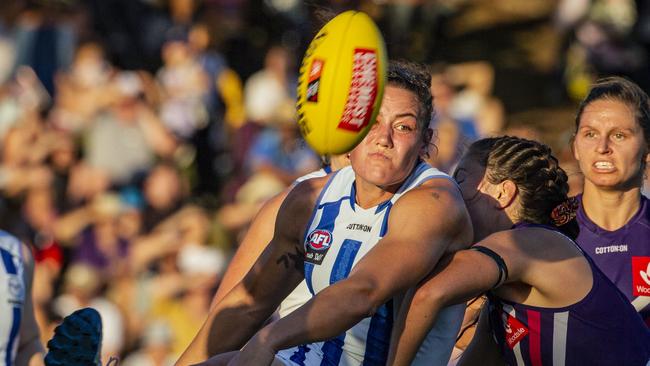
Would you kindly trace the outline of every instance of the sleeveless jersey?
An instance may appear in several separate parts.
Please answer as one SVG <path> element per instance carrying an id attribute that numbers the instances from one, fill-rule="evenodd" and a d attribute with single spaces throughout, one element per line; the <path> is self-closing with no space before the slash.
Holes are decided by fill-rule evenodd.
<path id="1" fill-rule="evenodd" d="M 641 196 L 641 208 L 629 221 L 626 225 L 615 231 L 608 231 L 600 227 L 590 220 L 581 203 L 577 215 L 580 231 L 576 242 L 603 272 L 625 295 L 634 304 L 642 304 L 636 306 L 646 323 L 650 328 L 650 204 L 648 198 Z M 582 194 L 579 199 L 582 204 Z"/>
<path id="2" fill-rule="evenodd" d="M 308 289 L 305 281 L 303 280 L 282 302 L 278 308 L 277 312 L 280 317 L 284 317 L 292 312 L 310 300 L 312 296 Z M 326 167 L 297 178 L 292 184 L 291 189 L 301 182 L 310 179 L 323 177 L 332 172 L 331 171 L 330 167 L 326 165 Z"/>
<path id="3" fill-rule="evenodd" d="M 505 361 L 509 365 L 551 365 L 555 366 L 574 365 L 616 365 L 645 366 L 650 360 L 650 333 L 626 298 L 597 267 L 588 256 L 585 256 L 591 268 L 593 279 L 592 288 L 584 298 L 575 304 L 560 308 L 548 308 L 525 305 L 504 300 L 489 292 L 488 299 L 490 327 Z"/>
<path id="4" fill-rule="evenodd" d="M 21 243 L 14 237 L 5 232 L 0 231 L 0 344 L 0 365 L 7 366 L 13 366 L 16 355 L 19 341 L 19 333 L 21 321 L 23 304 L 25 300 L 25 286 L 23 274 L 23 264 Z"/>
<path id="5" fill-rule="evenodd" d="M 409 176 L 392 198 L 372 208 L 365 209 L 355 204 L 355 174 L 350 166 L 334 173 L 322 191 L 307 227 L 304 240 L 305 254 L 305 282 L 310 293 L 314 295 L 330 285 L 347 278 L 354 265 L 386 234 L 388 218 L 392 206 L 403 194 L 429 180 L 435 178 L 450 179 L 449 176 L 431 167 L 425 163 L 420 163 Z M 347 331 L 333 339 L 279 351 L 277 357 L 286 364 L 299 365 L 385 365 L 392 326 L 393 310 L 391 300 L 378 309 L 372 317 L 367 317 Z M 462 320 L 464 309 L 462 304 L 446 310 L 446 314 L 437 325 L 439 331 L 446 332 L 428 340 L 430 347 L 441 361 L 429 358 L 428 365 L 443 364 L 447 362 Z"/>

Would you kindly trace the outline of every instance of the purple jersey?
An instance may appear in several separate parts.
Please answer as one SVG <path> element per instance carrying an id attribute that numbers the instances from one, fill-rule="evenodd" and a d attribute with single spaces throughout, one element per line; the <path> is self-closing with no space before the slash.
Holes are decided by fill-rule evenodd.
<path id="1" fill-rule="evenodd" d="M 650 330 L 647 329 L 634 309 L 621 293 L 588 258 L 593 276 L 593 286 L 589 293 L 578 303 L 563 308 L 546 308 L 524 305 L 503 300 L 488 292 L 489 316 L 492 333 L 499 346 L 504 359 L 508 365 L 529 365 L 533 366 L 550 365 L 613 365 L 646 366 L 650 359 Z"/>
<path id="2" fill-rule="evenodd" d="M 650 278 L 650 208 L 649 200 L 642 196 L 640 209 L 629 221 L 626 225 L 616 231 L 608 231 L 598 226 L 588 218 L 582 205 L 582 195 L 577 196 L 581 203 L 577 215 L 577 219 L 580 229 L 580 233 L 576 241 L 581 248 L 592 258 L 594 262 L 603 272 L 625 295 L 629 301 L 644 304 L 636 307 L 641 309 L 640 313 L 646 324 L 650 326 Z"/>

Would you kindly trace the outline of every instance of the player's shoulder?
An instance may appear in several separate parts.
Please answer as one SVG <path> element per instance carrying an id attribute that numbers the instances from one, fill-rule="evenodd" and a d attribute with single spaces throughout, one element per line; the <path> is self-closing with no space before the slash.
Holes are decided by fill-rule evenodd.
<path id="1" fill-rule="evenodd" d="M 410 201 L 417 202 L 417 200 L 426 197 L 430 197 L 437 201 L 452 205 L 459 205 L 464 207 L 464 203 L 457 185 L 448 175 L 442 175 L 438 176 L 435 176 L 425 181 L 420 185 L 412 189 L 402 196 L 401 200 L 405 202 Z"/>
<path id="2" fill-rule="evenodd" d="M 330 177 L 328 176 L 321 177 L 316 177 L 302 181 L 296 184 L 288 193 L 282 205 L 281 210 L 288 211 L 297 215 L 301 215 L 311 211 L 316 203 L 321 192 L 325 188 Z"/>
<path id="3" fill-rule="evenodd" d="M 318 196 L 329 180 L 331 178 L 330 175 L 324 175 L 320 176 L 314 176 L 296 183 L 295 187 L 292 190 L 289 195 L 293 195 L 303 197 L 306 195 L 309 196 Z"/>
<path id="4" fill-rule="evenodd" d="M 419 186 L 405 193 L 396 203 L 394 208 L 395 212 L 391 214 L 407 215 L 412 221 L 420 218 L 430 224 L 435 222 L 443 226 L 454 227 L 470 227 L 469 215 L 459 190 L 456 185 L 452 180 L 442 177 L 428 180 Z"/>
<path id="5" fill-rule="evenodd" d="M 294 239 L 303 237 L 306 228 L 309 220 L 312 216 L 316 204 L 321 192 L 328 182 L 328 177 L 322 177 L 320 178 L 315 178 L 303 181 L 296 185 L 287 195 L 279 209 L 276 221 L 276 228 L 275 235 L 278 235 Z"/>
<path id="6" fill-rule="evenodd" d="M 535 255 L 541 251 L 548 253 L 549 251 L 564 250 L 560 248 L 576 248 L 574 242 L 564 235 L 560 235 L 558 231 L 553 229 L 541 226 L 526 226 L 496 232 L 491 234 L 476 245 L 484 246 L 495 250 L 504 249 Z"/>
<path id="7" fill-rule="evenodd" d="M 454 179 L 445 173 L 439 172 L 433 175 L 428 179 L 421 184 L 419 188 L 424 188 L 428 187 L 437 188 L 453 189 L 455 191 L 459 191 L 458 186 Z"/>
<path id="8" fill-rule="evenodd" d="M 328 171 L 327 171 L 323 168 L 306 174 L 298 178 L 294 181 L 293 185 L 296 185 L 306 180 L 317 178 L 321 178 L 326 176 L 328 175 Z"/>

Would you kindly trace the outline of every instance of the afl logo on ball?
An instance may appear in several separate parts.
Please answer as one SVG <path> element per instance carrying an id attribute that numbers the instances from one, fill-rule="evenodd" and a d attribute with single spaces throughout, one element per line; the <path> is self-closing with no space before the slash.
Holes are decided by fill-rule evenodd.
<path id="1" fill-rule="evenodd" d="M 320 229 L 316 229 L 309 234 L 307 240 L 307 244 L 305 247 L 305 261 L 311 263 L 319 265 L 321 264 L 331 245 L 332 241 L 332 235 L 330 231 Z"/>
<path id="2" fill-rule="evenodd" d="M 307 94 L 306 98 L 308 102 L 318 102 L 320 83 L 321 74 L 324 65 L 324 61 L 319 59 L 313 59 L 308 77 L 308 81 Z"/>

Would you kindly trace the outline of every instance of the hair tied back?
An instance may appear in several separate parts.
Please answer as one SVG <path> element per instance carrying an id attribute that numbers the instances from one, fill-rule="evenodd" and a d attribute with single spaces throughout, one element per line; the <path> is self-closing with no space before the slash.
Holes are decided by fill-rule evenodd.
<path id="1" fill-rule="evenodd" d="M 559 227 L 565 225 L 576 217 L 577 213 L 580 203 L 577 197 L 570 197 L 565 201 L 560 204 L 553 209 L 551 213 L 551 218 L 555 226 Z"/>

